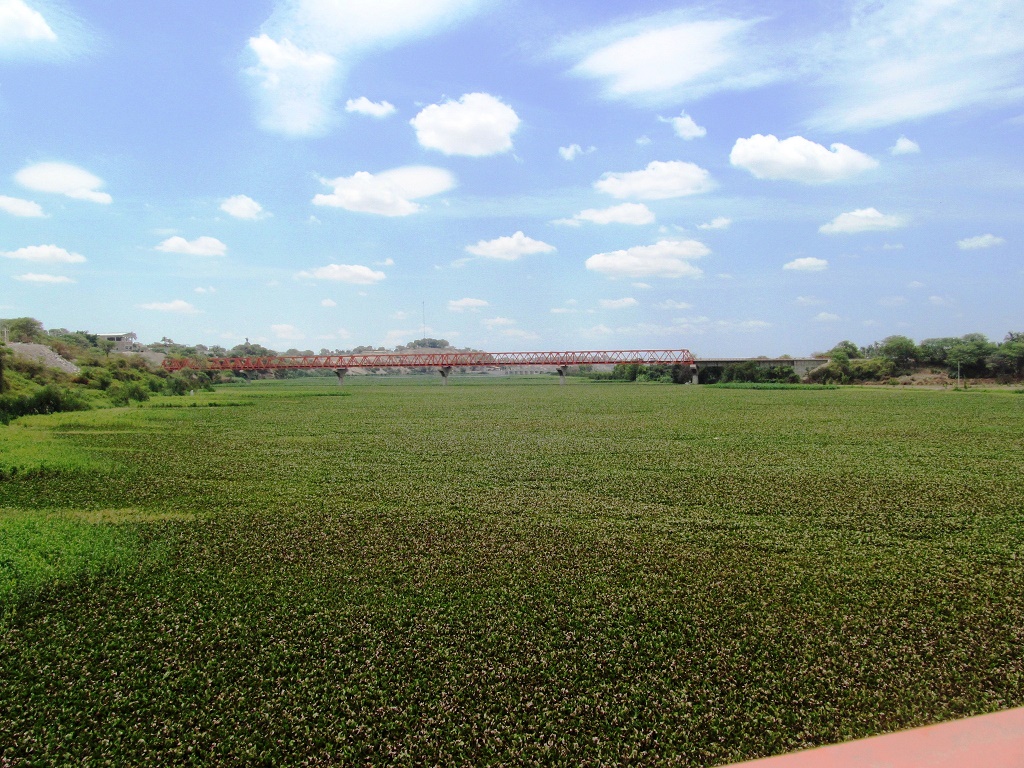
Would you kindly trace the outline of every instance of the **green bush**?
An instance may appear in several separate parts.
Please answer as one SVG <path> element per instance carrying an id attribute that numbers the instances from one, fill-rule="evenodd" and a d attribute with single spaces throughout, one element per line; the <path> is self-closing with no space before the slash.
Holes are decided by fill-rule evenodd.
<path id="1" fill-rule="evenodd" d="M 72 391 L 53 384 L 49 384 L 34 393 L 27 395 L 8 395 L 0 396 L 0 422 L 6 424 L 12 419 L 20 416 L 46 414 L 69 411 L 87 410 L 90 405 Z"/>

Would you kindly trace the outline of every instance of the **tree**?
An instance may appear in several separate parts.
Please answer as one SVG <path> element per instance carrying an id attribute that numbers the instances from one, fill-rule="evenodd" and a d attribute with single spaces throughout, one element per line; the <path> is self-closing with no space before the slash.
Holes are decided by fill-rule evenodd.
<path id="1" fill-rule="evenodd" d="M 845 353 L 847 360 L 862 357 L 860 349 L 856 344 L 848 340 L 843 340 L 834 346 L 827 354 L 831 358 L 837 353 L 841 352 Z"/>
<path id="2" fill-rule="evenodd" d="M 965 334 L 950 347 L 947 357 L 947 363 L 951 371 L 958 369 L 965 375 L 972 376 L 983 376 L 987 372 L 986 359 L 996 352 L 996 345 L 990 342 L 984 334 L 977 333 Z"/>
<path id="3" fill-rule="evenodd" d="M 878 350 L 880 356 L 892 362 L 897 371 L 907 371 L 918 358 L 918 350 L 914 341 L 906 336 L 895 335 L 884 338 Z"/>
<path id="4" fill-rule="evenodd" d="M 35 343 L 45 341 L 46 333 L 42 323 L 34 318 L 25 317 L 0 320 L 0 327 L 7 328 L 10 342 Z"/>

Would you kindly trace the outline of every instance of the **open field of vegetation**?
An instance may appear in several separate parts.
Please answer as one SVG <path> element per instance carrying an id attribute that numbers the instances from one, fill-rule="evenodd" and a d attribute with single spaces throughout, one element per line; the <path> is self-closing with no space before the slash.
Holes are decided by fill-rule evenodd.
<path id="1" fill-rule="evenodd" d="M 0 764 L 491 765 L 714 765 L 1024 704 L 1024 396 L 1010 392 L 712 388 L 581 382 L 559 388 L 550 376 L 494 381 L 413 378 L 332 384 L 310 379 L 240 385 L 123 408 L 23 417 L 0 429 Z"/>

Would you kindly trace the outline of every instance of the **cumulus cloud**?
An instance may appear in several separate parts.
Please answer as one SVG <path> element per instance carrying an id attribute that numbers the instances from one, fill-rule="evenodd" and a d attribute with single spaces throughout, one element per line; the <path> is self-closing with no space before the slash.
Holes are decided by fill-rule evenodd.
<path id="1" fill-rule="evenodd" d="M 679 116 L 671 118 L 658 118 L 662 121 L 671 124 L 676 135 L 685 140 L 691 140 L 704 137 L 707 133 L 706 128 L 700 126 L 684 111 Z"/>
<path id="2" fill-rule="evenodd" d="M 69 277 L 48 274 L 30 273 L 14 276 L 13 279 L 24 282 L 29 282 L 43 284 L 65 284 L 77 282 Z"/>
<path id="3" fill-rule="evenodd" d="M 100 178 L 76 166 L 59 162 L 45 162 L 29 166 L 18 172 L 15 176 L 16 181 L 24 187 L 37 191 L 64 195 L 70 198 L 105 204 L 112 203 L 111 195 L 98 190 L 105 184 Z"/>
<path id="4" fill-rule="evenodd" d="M 235 195 L 223 201 L 220 207 L 221 210 L 235 218 L 250 220 L 256 220 L 266 216 L 263 207 L 256 201 L 245 195 Z"/>
<path id="5" fill-rule="evenodd" d="M 606 96 L 612 98 L 630 98 L 648 101 L 681 101 L 690 100 L 718 90 L 747 88 L 774 80 L 777 75 L 761 56 L 760 66 L 750 66 L 751 48 L 747 35 L 756 22 L 737 19 L 689 20 L 672 24 L 667 16 L 659 16 L 601 31 L 589 39 L 570 41 L 569 47 L 583 52 L 583 57 L 572 70 L 575 74 L 603 81 Z"/>
<path id="6" fill-rule="evenodd" d="M 56 42 L 58 38 L 43 16 L 37 11 L 32 9 L 22 0 L 1 0 L 0 5 L 0 49 L 19 46 L 26 43 L 49 42 Z"/>
<path id="7" fill-rule="evenodd" d="M 799 136 L 794 136 L 781 141 L 774 135 L 755 134 L 749 138 L 738 138 L 729 154 L 732 166 L 744 168 L 758 179 L 789 180 L 812 184 L 824 183 L 847 179 L 878 166 L 878 162 L 869 156 L 841 143 L 833 143 L 830 149 Z"/>
<path id="8" fill-rule="evenodd" d="M 827 269 L 828 265 L 828 260 L 813 257 L 802 257 L 789 262 L 783 265 L 783 269 L 787 270 L 813 272 L 823 271 Z M 798 303 L 806 303 L 800 301 L 798 298 Z"/>
<path id="9" fill-rule="evenodd" d="M 560 156 L 567 161 L 571 161 L 581 154 L 588 154 L 595 151 L 597 147 L 591 146 L 584 150 L 579 144 L 571 144 L 570 146 L 564 147 L 559 147 L 558 151 Z"/>
<path id="10" fill-rule="evenodd" d="M 345 110 L 350 113 L 356 113 L 377 118 L 387 117 L 396 111 L 394 105 L 386 101 L 374 102 L 364 96 L 358 97 L 360 98 L 347 100 Z"/>
<path id="11" fill-rule="evenodd" d="M 295 277 L 299 279 L 307 279 L 347 283 L 361 285 L 370 285 L 386 279 L 386 274 L 363 265 L 335 264 L 329 264 L 324 266 L 298 272 Z"/>
<path id="12" fill-rule="evenodd" d="M 14 216 L 34 218 L 45 217 L 42 207 L 35 202 L 17 198 L 5 196 L 0 196 L 0 210 Z"/>
<path id="13" fill-rule="evenodd" d="M 624 203 L 619 205 L 601 209 L 587 209 L 575 214 L 572 218 L 555 220 L 551 223 L 573 226 L 579 226 L 582 222 L 587 222 L 605 225 L 613 223 L 636 225 L 645 225 L 655 221 L 655 215 L 647 206 L 641 203 Z"/>
<path id="14" fill-rule="evenodd" d="M 906 226 L 907 220 L 900 216 L 883 214 L 874 208 L 867 208 L 841 214 L 831 221 L 819 228 L 820 232 L 826 234 L 852 234 L 871 231 L 886 231 Z"/>
<path id="15" fill-rule="evenodd" d="M 1005 243 L 1005 239 L 991 234 L 984 234 L 978 236 L 962 239 L 957 242 L 958 247 L 962 250 L 973 250 L 989 248 Z"/>
<path id="16" fill-rule="evenodd" d="M 424 108 L 410 122 L 415 129 L 418 141 L 424 147 L 438 150 L 447 155 L 460 155 L 478 157 L 506 152 L 513 148 L 512 137 L 519 127 L 520 119 L 513 109 L 499 99 L 487 93 L 470 93 L 462 96 L 458 101 L 448 100 L 440 104 L 433 104 Z"/>
<path id="17" fill-rule="evenodd" d="M 731 219 L 726 217 L 717 217 L 710 222 L 700 224 L 697 228 L 704 230 L 720 230 L 727 229 L 732 223 Z"/>
<path id="18" fill-rule="evenodd" d="M 836 314 L 827 312 L 820 312 L 813 318 L 817 322 L 835 322 L 841 320 L 840 316 Z"/>
<path id="19" fill-rule="evenodd" d="M 473 298 L 464 298 L 456 300 L 449 300 L 448 305 L 449 311 L 457 312 L 470 311 L 477 311 L 481 308 L 489 306 L 489 303 L 485 300 Z"/>
<path id="20" fill-rule="evenodd" d="M 157 251 L 195 256 L 209 257 L 224 256 L 227 251 L 227 245 L 216 238 L 208 236 L 201 236 L 191 242 L 180 236 L 173 236 L 163 241 L 155 247 Z"/>
<path id="21" fill-rule="evenodd" d="M 997 106 L 1019 100 L 1024 72 L 1024 5 L 1017 0 L 974 0 L 970 2 L 938 2 L 934 0 L 906 0 L 902 2 L 854 3 L 844 33 L 825 37 L 810 50 L 823 67 L 822 92 L 829 94 L 829 103 L 813 116 L 810 123 L 835 130 L 864 129 L 897 124 L 978 105 Z"/>
<path id="22" fill-rule="evenodd" d="M 373 50 L 396 46 L 408 40 L 426 36 L 462 18 L 479 4 L 479 0 L 377 0 L 373 4 L 355 0 L 293 0 L 277 4 L 277 9 L 262 26 L 259 35 L 249 40 L 249 52 L 256 62 L 244 71 L 252 83 L 260 123 L 265 129 L 293 136 L 321 135 L 330 127 L 335 102 L 346 73 L 353 64 Z"/>
<path id="23" fill-rule="evenodd" d="M 690 260 L 697 259 L 709 254 L 711 249 L 697 240 L 663 240 L 653 245 L 637 246 L 628 249 L 596 254 L 585 260 L 586 268 L 613 277 L 640 278 L 656 277 L 675 278 L 686 277 L 697 278 L 703 275 L 702 270 L 692 264 Z"/>
<path id="24" fill-rule="evenodd" d="M 305 338 L 305 334 L 295 326 L 290 324 L 272 324 L 271 329 L 275 337 L 282 340 L 286 340 L 297 341 Z"/>
<path id="25" fill-rule="evenodd" d="M 198 294 L 211 294 L 216 292 L 216 288 L 212 286 L 205 287 L 202 286 L 194 288 L 194 292 Z"/>
<path id="26" fill-rule="evenodd" d="M 155 302 L 136 305 L 140 308 L 153 311 L 165 312 L 183 314 L 199 314 L 201 311 L 189 303 L 180 299 L 167 302 Z"/>
<path id="27" fill-rule="evenodd" d="M 68 251 L 55 245 L 40 245 L 20 248 L 14 251 L 0 252 L 3 257 L 12 259 L 28 261 L 38 263 L 84 263 L 87 259 L 80 254 Z"/>
<path id="28" fill-rule="evenodd" d="M 644 170 L 618 173 L 612 172 L 605 173 L 594 185 L 596 189 L 620 199 L 633 198 L 644 200 L 670 199 L 705 192 L 714 187 L 708 171 L 693 163 L 681 161 L 651 161 Z"/>
<path id="29" fill-rule="evenodd" d="M 611 310 L 623 309 L 633 307 L 638 305 L 637 299 L 630 297 L 626 297 L 619 299 L 608 299 L 600 300 L 599 304 L 602 309 L 613 309 Z"/>
<path id="30" fill-rule="evenodd" d="M 917 153 L 921 151 L 919 145 L 914 141 L 909 139 L 905 136 L 901 135 L 896 142 L 890 149 L 890 154 L 894 156 Z"/>
<path id="31" fill-rule="evenodd" d="M 322 183 L 333 188 L 332 194 L 318 194 L 313 199 L 313 205 L 343 208 L 350 211 L 368 213 L 392 217 L 405 216 L 419 212 L 423 206 L 413 201 L 449 191 L 457 185 L 453 175 L 444 169 L 426 166 L 405 166 L 376 174 L 360 171 L 351 176 L 332 179 L 321 179 Z"/>
<path id="32" fill-rule="evenodd" d="M 556 251 L 555 247 L 544 242 L 530 238 L 521 231 L 517 231 L 511 236 L 505 236 L 487 241 L 482 240 L 474 245 L 466 246 L 465 250 L 471 254 L 488 258 L 511 261 L 516 260 L 525 255 L 541 253 L 550 253 Z"/>

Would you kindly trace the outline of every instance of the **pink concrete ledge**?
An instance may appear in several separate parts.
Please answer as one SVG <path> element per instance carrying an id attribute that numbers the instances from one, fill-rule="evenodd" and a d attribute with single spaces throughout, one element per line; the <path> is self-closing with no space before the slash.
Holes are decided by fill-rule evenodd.
<path id="1" fill-rule="evenodd" d="M 999 712 L 815 749 L 734 764 L 733 768 L 857 768 L 1024 768 L 1024 707 Z"/>

